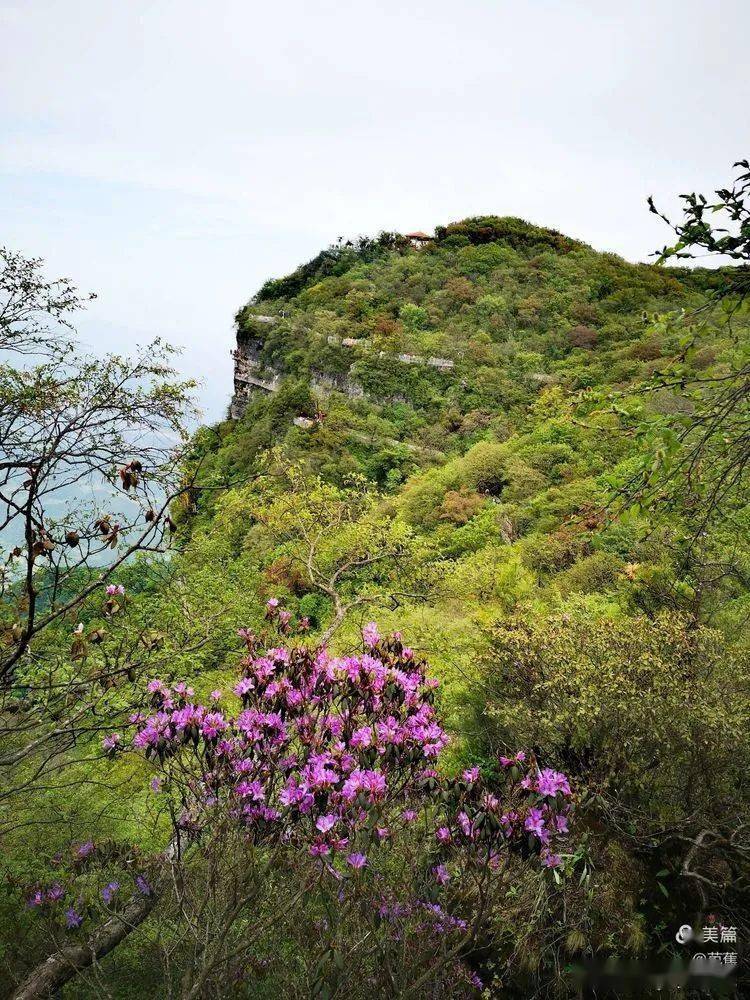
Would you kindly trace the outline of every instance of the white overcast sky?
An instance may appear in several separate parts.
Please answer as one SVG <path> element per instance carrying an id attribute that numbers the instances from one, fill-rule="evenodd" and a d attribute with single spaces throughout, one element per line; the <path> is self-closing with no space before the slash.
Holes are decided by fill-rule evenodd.
<path id="1" fill-rule="evenodd" d="M 266 277 L 286 273 L 337 237 L 395 229 L 424 229 L 473 214 L 517 214 L 633 259 L 643 259 L 667 237 L 644 203 L 649 193 L 668 206 L 682 190 L 709 190 L 730 180 L 732 161 L 750 155 L 750 0 L 369 0 L 275 0 L 149 0 L 0 0 L 0 243 L 47 259 L 49 270 L 100 294 L 78 329 L 92 348 L 124 350 L 158 334 L 185 348 L 180 367 L 205 381 L 200 394 L 207 419 L 220 417 L 231 390 L 232 315 Z"/>

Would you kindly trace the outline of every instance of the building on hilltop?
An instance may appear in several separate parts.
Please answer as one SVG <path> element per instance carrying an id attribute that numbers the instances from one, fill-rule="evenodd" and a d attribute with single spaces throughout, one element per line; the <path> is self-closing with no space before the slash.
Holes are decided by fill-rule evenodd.
<path id="1" fill-rule="evenodd" d="M 425 245 L 434 238 L 429 235 L 420 231 L 413 232 L 404 234 L 406 239 L 408 239 L 413 246 L 418 249 Z"/>

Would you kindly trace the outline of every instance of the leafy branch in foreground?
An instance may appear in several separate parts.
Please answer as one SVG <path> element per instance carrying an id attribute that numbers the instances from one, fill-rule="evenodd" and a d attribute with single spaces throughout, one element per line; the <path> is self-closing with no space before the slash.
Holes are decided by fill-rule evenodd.
<path id="1" fill-rule="evenodd" d="M 82 295 L 68 279 L 46 280 L 42 272 L 43 261 L 39 258 L 27 258 L 4 247 L 0 247 L 0 351 L 22 354 L 50 353 L 69 344 L 69 337 L 61 335 L 58 328 L 62 327 L 70 332 L 74 329 L 68 315 L 85 307 L 85 303 L 96 298 L 94 294 Z"/>
<path id="2" fill-rule="evenodd" d="M 675 222 L 656 208 L 652 197 L 647 198 L 650 211 L 668 224 L 678 238 L 672 246 L 664 246 L 658 254 L 660 264 L 671 258 L 693 259 L 699 249 L 707 254 L 726 256 L 741 263 L 740 267 L 732 270 L 729 285 L 721 294 L 747 294 L 750 290 L 750 272 L 747 267 L 750 260 L 750 208 L 747 203 L 750 196 L 750 162 L 743 158 L 732 165 L 743 170 L 734 180 L 731 187 L 716 189 L 715 198 L 710 201 L 703 194 L 689 193 L 679 196 L 684 203 L 682 220 Z M 710 217 L 718 214 L 725 225 L 715 225 Z"/>
<path id="3" fill-rule="evenodd" d="M 716 521 L 731 520 L 747 505 L 750 461 L 750 362 L 747 348 L 750 313 L 746 297 L 750 289 L 750 164 L 745 159 L 734 164 L 744 169 L 730 188 L 717 189 L 714 202 L 694 193 L 681 196 L 685 204 L 682 221 L 674 223 L 657 209 L 650 197 L 649 208 L 672 228 L 679 240 L 660 251 L 659 262 L 675 258 L 694 258 L 697 250 L 738 261 L 738 266 L 720 268 L 711 298 L 696 310 L 659 317 L 653 325 L 653 337 L 667 342 L 677 337 L 678 350 L 638 391 L 640 399 L 634 408 L 627 405 L 619 412 L 642 445 L 637 471 L 622 490 L 622 495 L 643 507 L 681 510 L 695 539 Z M 640 401 L 665 394 L 671 401 L 667 411 Z M 712 345 L 723 341 L 733 346 L 721 356 L 711 355 Z M 709 352 L 709 364 L 698 363 L 701 349 Z M 714 225 L 710 217 L 719 214 L 727 225 Z"/>

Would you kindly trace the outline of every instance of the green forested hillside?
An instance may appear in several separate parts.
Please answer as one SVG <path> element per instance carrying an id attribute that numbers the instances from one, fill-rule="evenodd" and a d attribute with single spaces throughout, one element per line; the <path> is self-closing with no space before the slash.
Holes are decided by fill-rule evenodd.
<path id="1" fill-rule="evenodd" d="M 267 285 L 237 315 L 238 338 L 260 341 L 262 362 L 285 376 L 275 396 L 256 395 L 243 418 L 199 439 L 208 480 L 248 479 L 226 496 L 200 495 L 187 549 L 210 559 L 220 550 L 232 576 L 243 567 L 263 594 L 280 594 L 321 631 L 330 626 L 335 607 L 325 583 L 350 553 L 395 552 L 382 568 L 354 569 L 339 580 L 342 603 L 352 603 L 332 641 L 345 649 L 368 618 L 400 630 L 431 659 L 444 683 L 443 708 L 454 734 L 451 753 L 457 761 L 489 760 L 499 747 L 531 746 L 574 774 L 587 804 L 586 837 L 595 873 L 578 918 L 589 946 L 637 954 L 679 909 L 696 905 L 696 881 L 678 878 L 685 855 L 678 843 L 745 810 L 742 773 L 750 762 L 748 660 L 748 514 L 741 482 L 719 494 L 708 523 L 701 519 L 713 489 L 710 457 L 687 478 L 678 473 L 691 447 L 690 421 L 706 404 L 703 382 L 741 368 L 747 351 L 747 312 L 734 312 L 731 330 L 724 320 L 729 306 L 705 307 L 726 272 L 637 265 L 517 220 L 490 217 L 449 225 L 425 248 L 335 248 L 324 262 Z M 364 399 L 313 386 L 331 372 L 363 387 Z M 309 523 L 321 526 L 320 572 L 313 580 L 305 568 L 311 550 Z M 445 372 L 398 360 L 399 354 L 452 359 L 456 366 Z M 732 879 L 719 862 L 713 889 L 722 901 Z M 312 427 L 300 429 L 291 420 L 323 411 Z M 274 326 L 254 321 L 256 314 L 280 317 Z"/>
<path id="2" fill-rule="evenodd" d="M 748 311 L 728 269 L 705 270 L 632 263 L 518 219 L 487 216 L 438 227 L 434 239 L 417 250 L 396 233 L 331 248 L 287 277 L 269 280 L 237 315 L 238 345 L 251 345 L 261 369 L 281 376 L 276 392 L 253 394 L 242 417 L 196 433 L 180 473 L 191 487 L 171 503 L 175 548 L 169 561 L 145 554 L 117 572 L 127 596 L 115 614 L 92 600 L 75 612 L 86 628 L 107 633 L 85 652 L 86 669 L 122 654 L 130 636 L 141 637 L 134 677 L 188 682 L 206 704 L 212 689 L 230 690 L 243 647 L 238 628 L 266 634 L 272 598 L 301 626 L 306 644 L 325 642 L 341 656 L 362 649 L 361 629 L 374 620 L 384 635 L 396 631 L 441 682 L 436 702 L 450 741 L 438 767 L 447 776 L 477 766 L 486 777 L 521 749 L 570 778 L 575 804 L 568 841 L 554 865 L 533 873 L 514 861 L 480 932 L 449 955 L 493 997 L 575 995 L 570 970 L 581 959 L 670 957 L 675 927 L 711 912 L 748 932 L 747 771 L 750 766 L 750 660 L 746 624 L 750 609 L 750 540 L 744 457 L 746 396 L 732 410 L 723 388 L 748 369 Z M 400 973 L 422 984 L 422 996 L 475 995 L 478 988 L 445 963 L 431 975 L 422 952 L 405 948 L 388 987 L 376 978 L 377 953 L 358 952 L 366 904 L 336 925 L 331 898 L 298 899 L 285 872 L 265 877 L 266 893 L 226 931 L 229 943 L 262 924 L 254 951 L 237 974 L 237 993 L 222 992 L 223 958 L 200 979 L 205 946 L 185 941 L 180 905 L 200 924 L 200 887 L 215 859 L 208 850 L 186 873 L 190 897 L 170 899 L 117 949 L 112 996 L 390 996 Z M 102 731 L 94 723 L 81 741 L 91 751 L 71 762 L 64 793 L 44 785 L 25 798 L 25 821 L 8 835 L 13 854 L 3 920 L 7 969 L 21 968 L 44 947 L 44 934 L 13 893 L 48 876 L 51 855 L 91 836 L 111 844 L 110 864 L 129 844 L 144 855 L 167 840 L 176 803 L 149 793 L 150 765 L 137 756 L 98 753 Z M 376 894 L 389 891 L 399 857 L 411 873 L 437 859 L 396 854 L 373 863 Z M 126 732 L 133 693 L 118 682 L 104 696 Z M 469 907 L 470 876 L 464 872 L 442 903 L 455 917 Z M 67 653 L 70 629 L 66 620 L 42 642 L 42 650 Z M 334 939 L 311 972 L 316 934 L 335 925 Z M 285 900 L 285 920 L 268 919 L 273 894 Z M 79 979 L 63 996 L 99 995 Z M 41 821 L 51 807 L 61 822 L 48 831 Z M 342 980 L 337 954 L 357 973 Z M 31 761 L 17 777 L 34 785 Z M 223 860 L 242 849 L 230 839 Z"/>

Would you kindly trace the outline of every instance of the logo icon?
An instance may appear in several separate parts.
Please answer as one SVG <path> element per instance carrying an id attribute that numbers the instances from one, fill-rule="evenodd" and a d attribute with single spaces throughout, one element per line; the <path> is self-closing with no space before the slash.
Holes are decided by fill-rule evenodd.
<path id="1" fill-rule="evenodd" d="M 687 924 L 683 924 L 678 930 L 675 935 L 675 938 L 678 944 L 685 944 L 691 940 L 693 936 L 693 931 L 691 926 Z"/>

